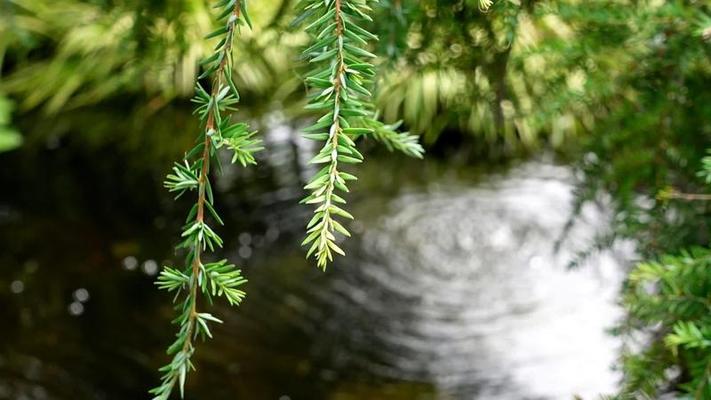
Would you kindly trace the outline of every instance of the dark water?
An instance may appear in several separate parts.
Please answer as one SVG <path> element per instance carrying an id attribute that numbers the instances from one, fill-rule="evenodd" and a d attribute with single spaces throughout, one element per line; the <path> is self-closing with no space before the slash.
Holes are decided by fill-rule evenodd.
<path id="1" fill-rule="evenodd" d="M 297 245 L 309 211 L 296 205 L 303 180 L 309 175 L 309 145 L 295 137 L 291 128 L 275 123 L 267 138 L 271 153 L 260 160 L 262 167 L 252 171 L 228 168 L 218 183 L 218 205 L 226 217 L 224 255 L 241 266 L 249 280 L 247 301 L 235 311 L 219 305 L 214 312 L 226 322 L 214 331 L 215 339 L 199 346 L 196 360 L 198 371 L 189 377 L 186 399 L 570 399 L 574 393 L 588 398 L 614 390 L 617 376 L 611 369 L 619 343 L 605 332 L 621 314 L 614 302 L 620 282 L 620 255 L 614 252 L 599 254 L 575 271 L 565 269 L 575 252 L 586 248 L 595 233 L 605 228 L 606 213 L 590 205 L 564 239 L 559 253 L 553 249 L 571 212 L 571 175 L 568 169 L 541 161 L 525 163 L 504 172 L 469 168 L 432 159 L 422 162 L 374 151 L 360 174 L 350 206 L 358 220 L 351 227 L 355 237 L 344 244 L 348 255 L 323 273 L 307 262 Z M 156 368 L 166 361 L 163 350 L 172 338 L 170 297 L 155 290 L 152 283 L 160 265 L 175 259 L 172 248 L 186 203 L 175 204 L 162 193 L 160 180 L 167 164 L 109 144 L 87 149 L 66 138 L 49 139 L 46 144 L 0 156 L 3 188 L 14 187 L 0 197 L 0 319 L 0 399 L 141 399 L 157 380 Z"/>

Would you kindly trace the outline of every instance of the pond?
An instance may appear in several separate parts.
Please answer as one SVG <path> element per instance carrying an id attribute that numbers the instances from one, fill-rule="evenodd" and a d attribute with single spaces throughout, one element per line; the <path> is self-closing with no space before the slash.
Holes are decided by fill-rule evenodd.
<path id="1" fill-rule="evenodd" d="M 311 148 L 286 125 L 278 125 L 266 135 L 270 153 L 260 158 L 261 167 L 251 172 L 228 167 L 218 182 L 217 204 L 226 216 L 224 256 L 241 266 L 248 280 L 246 301 L 236 310 L 219 304 L 213 312 L 226 322 L 214 330 L 215 339 L 199 345 L 196 361 L 198 371 L 188 378 L 187 399 L 570 399 L 575 394 L 588 398 L 614 391 L 619 375 L 612 369 L 621 343 L 607 332 L 622 315 L 616 303 L 628 249 L 615 249 L 596 253 L 574 269 L 568 268 L 570 261 L 589 248 L 595 235 L 605 231 L 608 215 L 603 206 L 588 205 L 566 230 L 572 212 L 573 176 L 569 168 L 541 159 L 490 170 L 435 159 L 419 161 L 372 150 L 350 199 L 354 237 L 344 243 L 347 254 L 323 273 L 306 260 L 298 245 L 309 210 L 297 205 L 304 179 L 312 172 L 306 161 Z M 99 151 L 76 150 L 69 143 L 48 143 L 48 148 L 22 151 L 0 157 L 3 187 L 19 188 L 0 197 L 0 237 L 4 249 L 0 258 L 0 316 L 3 321 L 0 360 L 0 399 L 147 399 L 146 390 L 158 381 L 156 369 L 167 360 L 163 350 L 173 337 L 171 297 L 154 289 L 153 282 L 161 265 L 181 259 L 172 250 L 186 202 L 175 204 L 161 192 L 160 176 L 168 166 L 148 164 L 136 169 L 112 154 L 111 146 Z"/>

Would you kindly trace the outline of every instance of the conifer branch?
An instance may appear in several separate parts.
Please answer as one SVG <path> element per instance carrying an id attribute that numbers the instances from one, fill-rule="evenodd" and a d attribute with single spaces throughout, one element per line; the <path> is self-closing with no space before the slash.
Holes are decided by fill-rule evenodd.
<path id="1" fill-rule="evenodd" d="M 397 150 L 408 156 L 422 159 L 424 154 L 424 149 L 419 142 L 419 137 L 408 132 L 398 132 L 398 128 L 402 125 L 402 121 L 392 124 L 386 124 L 380 121 L 376 118 L 370 119 L 365 119 L 362 124 L 371 129 L 370 134 L 372 138 L 386 146 L 390 151 Z"/>
<path id="2" fill-rule="evenodd" d="M 196 95 L 192 101 L 197 104 L 195 112 L 203 123 L 203 129 L 197 145 L 186 154 L 182 164 L 176 163 L 171 174 L 166 177 L 165 187 L 172 192 L 177 192 L 177 198 L 188 191 L 197 190 L 197 200 L 188 214 L 182 234 L 183 241 L 177 246 L 188 250 L 183 270 L 165 266 L 156 283 L 160 289 L 176 293 L 176 299 L 185 291 L 183 302 L 176 307 L 180 315 L 172 322 L 180 326 L 176 339 L 166 352 L 173 357 L 170 363 L 159 370 L 163 373 L 161 384 L 150 391 L 155 400 L 167 400 L 177 383 L 182 397 L 187 374 L 194 366 L 191 360 L 195 350 L 195 338 L 200 337 L 212 337 L 208 323 L 222 322 L 211 314 L 198 311 L 198 295 L 202 294 L 210 300 L 214 296 L 224 296 L 231 305 L 238 305 L 246 293 L 236 288 L 246 282 L 237 268 L 224 260 L 213 263 L 203 263 L 202 256 L 206 250 L 222 246 L 222 240 L 206 222 L 206 210 L 215 222 L 224 224 L 214 208 L 214 199 L 209 177 L 211 162 L 220 163 L 215 156 L 218 149 L 224 146 L 234 151 L 233 162 L 238 161 L 244 166 L 255 163 L 253 153 L 261 149 L 260 141 L 254 138 L 255 132 L 250 132 L 247 125 L 243 123 L 231 124 L 228 113 L 239 100 L 239 94 L 232 79 L 232 47 L 235 35 L 241 24 L 251 25 L 246 10 L 245 0 L 220 0 L 214 7 L 220 9 L 218 19 L 223 25 L 206 38 L 220 38 L 213 54 L 203 61 L 206 70 L 198 79 L 211 77 L 211 88 L 209 93 L 198 83 L 196 87 Z"/>
<path id="3" fill-rule="evenodd" d="M 301 202 L 315 205 L 314 215 L 307 225 L 307 235 L 301 245 L 309 245 L 307 257 L 314 255 L 318 267 L 325 269 L 326 265 L 333 260 L 333 253 L 344 255 L 344 251 L 336 244 L 336 232 L 346 236 L 351 235 L 337 218 L 353 219 L 352 215 L 341 207 L 347 202 L 336 192 L 348 192 L 347 181 L 356 180 L 355 176 L 342 171 L 340 164 L 355 164 L 363 162 L 363 157 L 356 147 L 355 139 L 362 135 L 372 134 L 386 143 L 411 155 L 421 154 L 421 147 L 413 146 L 411 138 L 382 133 L 388 127 L 374 119 L 372 95 L 368 88 L 375 73 L 374 65 L 366 60 L 372 59 L 376 56 L 365 49 L 369 41 L 377 40 L 376 36 L 361 26 L 371 20 L 370 0 L 302 0 L 299 5 L 300 11 L 297 22 L 310 21 L 305 29 L 311 36 L 311 45 L 303 51 L 304 58 L 316 67 L 307 74 L 306 81 L 310 90 L 308 109 L 320 111 L 322 115 L 314 124 L 304 130 L 304 136 L 312 140 L 323 141 L 323 146 L 310 163 L 325 164 L 304 188 L 312 192 Z M 374 134 L 374 127 L 381 128 L 381 134 Z"/>
<path id="4" fill-rule="evenodd" d="M 711 201 L 711 194 L 695 193 L 686 193 L 680 192 L 672 188 L 668 188 L 658 193 L 657 198 L 663 201 L 674 199 L 678 200 L 689 201 Z"/>

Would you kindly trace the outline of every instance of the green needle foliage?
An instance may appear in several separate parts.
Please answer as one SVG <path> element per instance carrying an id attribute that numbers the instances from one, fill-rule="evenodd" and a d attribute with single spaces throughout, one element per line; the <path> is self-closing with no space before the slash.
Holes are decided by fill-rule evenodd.
<path id="1" fill-rule="evenodd" d="M 21 145 L 22 141 L 22 136 L 10 126 L 10 116 L 12 109 L 12 102 L 1 94 L 0 95 L 0 153 L 11 150 Z"/>
<path id="2" fill-rule="evenodd" d="M 683 251 L 678 255 L 665 255 L 658 261 L 641 263 L 631 272 L 624 300 L 629 312 L 628 321 L 629 330 L 651 329 L 655 333 L 654 339 L 640 351 L 627 353 L 624 358 L 625 383 L 622 394 L 631 397 L 643 395 L 647 398 L 656 398 L 662 393 L 672 390 L 678 390 L 688 395 L 680 398 L 711 399 L 711 287 L 711 278 L 708 271 L 711 266 L 711 251 L 706 248 L 695 248 L 690 251 Z M 673 375 L 668 371 L 677 371 Z"/>
<path id="3" fill-rule="evenodd" d="M 336 243 L 336 232 L 346 236 L 351 235 L 338 219 L 353 219 L 352 215 L 342 207 L 347 202 L 337 192 L 349 192 L 347 183 L 358 178 L 342 170 L 342 164 L 357 164 L 363 162 L 363 157 L 356 147 L 355 139 L 363 135 L 369 135 L 385 144 L 391 149 L 398 149 L 411 156 L 421 157 L 423 151 L 416 138 L 406 133 L 396 133 L 393 126 L 376 121 L 370 88 L 375 72 L 372 61 L 376 56 L 365 49 L 369 42 L 378 38 L 364 27 L 367 22 L 372 22 L 370 0 L 302 0 L 297 7 L 300 13 L 294 24 L 309 23 L 305 28 L 311 39 L 310 46 L 303 51 L 303 55 L 313 67 L 306 75 L 305 79 L 310 91 L 307 109 L 319 111 L 322 115 L 315 123 L 304 130 L 304 137 L 324 143 L 310 163 L 324 165 L 304 188 L 311 193 L 301 202 L 315 205 L 314 215 L 307 225 L 307 235 L 302 244 L 309 246 L 307 257 L 313 254 L 319 267 L 325 269 L 328 262 L 333 261 L 333 254 L 346 255 Z"/>
<path id="4" fill-rule="evenodd" d="M 188 214 L 178 247 L 188 251 L 183 268 L 164 267 L 156 283 L 159 288 L 175 293 L 175 299 L 183 298 L 176 307 L 179 315 L 173 321 L 179 328 L 176 338 L 167 351 L 173 360 L 160 370 L 163 374 L 161 384 L 150 391 L 155 400 L 168 399 L 177 383 L 182 397 L 187 373 L 194 368 L 191 358 L 195 351 L 195 340 L 199 337 L 212 337 L 209 324 L 222 322 L 209 313 L 198 311 L 198 297 L 202 296 L 211 303 L 214 297 L 224 297 L 230 305 L 238 305 L 246 294 L 238 288 L 246 281 L 235 266 L 224 260 L 216 262 L 204 262 L 202 257 L 205 252 L 222 246 L 223 241 L 207 222 L 208 218 L 219 224 L 223 223 L 214 206 L 214 199 L 209 177 L 211 163 L 219 166 L 217 150 L 225 146 L 233 152 L 232 161 L 245 166 L 255 163 L 253 153 L 261 149 L 260 142 L 245 123 L 231 123 L 229 113 L 239 101 L 239 94 L 232 78 L 232 49 L 234 38 L 240 27 L 245 24 L 251 24 L 247 14 L 245 0 L 220 0 L 215 5 L 219 13 L 218 19 L 223 25 L 206 37 L 219 39 L 213 54 L 203 61 L 205 71 L 199 78 L 211 78 L 211 88 L 209 92 L 197 83 L 193 100 L 196 105 L 195 112 L 199 117 L 203 127 L 195 147 L 187 153 L 182 163 L 176 163 L 171 174 L 167 176 L 165 187 L 179 197 L 187 192 L 197 192 L 197 199 Z"/>
<path id="5" fill-rule="evenodd" d="M 628 312 L 625 322 L 620 331 L 634 340 L 642 331 L 650 336 L 644 346 L 630 346 L 623 355 L 624 384 L 619 398 L 658 398 L 661 394 L 669 392 L 680 392 L 684 394 L 678 398 L 711 399 L 711 306 L 711 250 L 707 247 L 697 247 L 657 257 L 652 261 L 640 263 L 631 272 L 625 288 L 623 302 Z M 693 204 L 703 210 L 711 197 L 708 193 L 683 193 L 672 187 L 668 187 L 658 193 L 657 200 L 672 207 L 681 203 Z M 709 184 L 711 180 L 711 160 L 708 156 L 701 159 L 701 170 L 695 174 Z"/>

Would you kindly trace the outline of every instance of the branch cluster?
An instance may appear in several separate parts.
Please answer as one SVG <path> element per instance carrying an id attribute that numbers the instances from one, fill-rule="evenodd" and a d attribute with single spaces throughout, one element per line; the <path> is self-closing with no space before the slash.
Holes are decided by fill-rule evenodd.
<path id="1" fill-rule="evenodd" d="M 346 236 L 351 235 L 340 221 L 354 217 L 342 207 L 347 201 L 338 193 L 349 192 L 348 183 L 357 177 L 342 170 L 342 164 L 355 164 L 363 162 L 363 155 L 356 149 L 355 139 L 362 135 L 369 135 L 386 144 L 389 148 L 401 150 L 407 154 L 419 157 L 423 151 L 416 138 L 406 133 L 398 134 L 390 126 L 378 122 L 374 116 L 370 87 L 375 73 L 371 60 L 376 56 L 365 49 L 369 41 L 378 39 L 364 27 L 371 20 L 370 0 L 302 0 L 298 6 L 300 14 L 295 23 L 309 22 L 304 28 L 311 38 L 310 46 L 304 50 L 303 56 L 313 67 L 306 75 L 305 79 L 310 90 L 308 109 L 320 112 L 321 116 L 314 124 L 304 129 L 304 137 L 324 143 L 310 163 L 324 165 L 304 188 L 311 193 L 301 202 L 314 205 L 314 215 L 307 225 L 307 235 L 301 245 L 309 246 L 307 257 L 313 254 L 319 267 L 323 269 L 332 261 L 334 253 L 344 255 L 344 251 L 336 244 L 336 232 Z"/>
<path id="2" fill-rule="evenodd" d="M 155 284 L 161 289 L 175 293 L 175 300 L 183 296 L 176 308 L 178 315 L 172 322 L 179 326 L 176 338 L 166 352 L 172 356 L 172 361 L 159 370 L 163 373 L 161 384 L 150 391 L 154 400 L 167 400 L 177 383 L 182 397 L 187 373 L 194 368 L 191 358 L 195 351 L 195 341 L 196 337 L 211 338 L 210 324 L 222 322 L 210 313 L 198 312 L 198 297 L 202 295 L 210 302 L 216 297 L 224 297 L 230 305 L 239 305 L 246 293 L 238 288 L 246 282 L 236 267 L 225 260 L 214 262 L 203 262 L 202 253 L 222 246 L 223 241 L 210 225 L 208 219 L 219 224 L 224 224 L 214 206 L 214 198 L 209 176 L 211 164 L 221 167 L 215 152 L 224 146 L 233 152 L 232 161 L 245 166 L 255 163 L 254 153 L 262 148 L 260 140 L 255 137 L 256 132 L 250 130 L 247 124 L 231 122 L 229 115 L 239 101 L 239 93 L 232 79 L 232 44 L 239 27 L 245 24 L 251 25 L 246 10 L 245 0 L 220 0 L 215 5 L 219 13 L 220 28 L 209 34 L 206 38 L 220 38 L 212 54 L 202 62 L 205 72 L 197 79 L 210 78 L 211 86 L 209 93 L 198 81 L 192 101 L 196 104 L 195 113 L 199 117 L 203 127 L 198 138 L 198 142 L 185 156 L 181 163 L 176 163 L 171 174 L 166 177 L 165 186 L 169 191 L 177 193 L 176 198 L 188 192 L 197 192 L 197 199 L 188 213 L 178 247 L 186 250 L 186 259 L 183 268 L 164 267 Z"/>
<path id="3" fill-rule="evenodd" d="M 238 288 L 246 282 L 236 267 L 225 260 L 214 262 L 202 262 L 203 253 L 222 246 L 223 241 L 209 223 L 224 224 L 214 206 L 214 198 L 209 176 L 211 163 L 219 167 L 216 151 L 224 146 L 233 152 L 232 162 L 239 162 L 243 167 L 255 163 L 254 153 L 263 147 L 246 123 L 231 123 L 229 115 L 241 98 L 232 79 L 232 44 L 239 27 L 244 24 L 251 26 L 243 0 L 219 0 L 216 5 L 222 26 L 206 37 L 220 39 L 212 54 L 203 61 L 205 71 L 198 79 L 193 100 L 203 128 L 196 144 L 166 178 L 165 187 L 179 197 L 188 192 L 197 192 L 197 199 L 187 216 L 178 247 L 186 250 L 187 255 L 183 268 L 165 266 L 156 283 L 159 288 L 175 294 L 175 299 L 183 297 L 176 307 L 178 315 L 174 322 L 179 328 L 176 339 L 168 349 L 173 360 L 161 369 L 163 373 L 161 384 L 150 391 L 155 400 L 167 400 L 177 383 L 182 395 L 187 374 L 194 367 L 191 359 L 195 349 L 194 341 L 198 337 L 211 338 L 210 324 L 222 322 L 209 313 L 197 311 L 198 296 L 202 296 L 210 302 L 216 297 L 224 297 L 230 305 L 238 305 L 246 294 Z M 304 132 L 305 137 L 324 143 L 311 163 L 324 165 L 304 188 L 311 192 L 302 202 L 315 205 L 314 215 L 307 227 L 307 236 L 303 243 L 310 246 L 307 257 L 314 253 L 318 267 L 325 268 L 335 253 L 343 255 L 344 251 L 336 244 L 336 232 L 346 236 L 351 235 L 339 220 L 354 218 L 342 207 L 346 202 L 338 193 L 348 192 L 347 182 L 355 180 L 355 176 L 342 170 L 342 164 L 355 164 L 363 161 L 363 155 L 357 150 L 355 140 L 362 136 L 370 136 L 392 150 L 398 150 L 415 157 L 422 157 L 423 149 L 412 134 L 395 132 L 397 125 L 388 125 L 378 121 L 371 100 L 370 84 L 374 75 L 373 54 L 365 49 L 367 42 L 378 38 L 363 27 L 364 23 L 371 20 L 369 0 L 303 0 L 299 6 L 302 11 L 298 21 L 309 21 L 306 31 L 311 35 L 312 43 L 303 53 L 313 67 L 305 79 L 310 89 L 308 109 L 321 113 L 321 117 Z M 212 83 L 209 92 L 198 80 L 209 77 Z"/>

